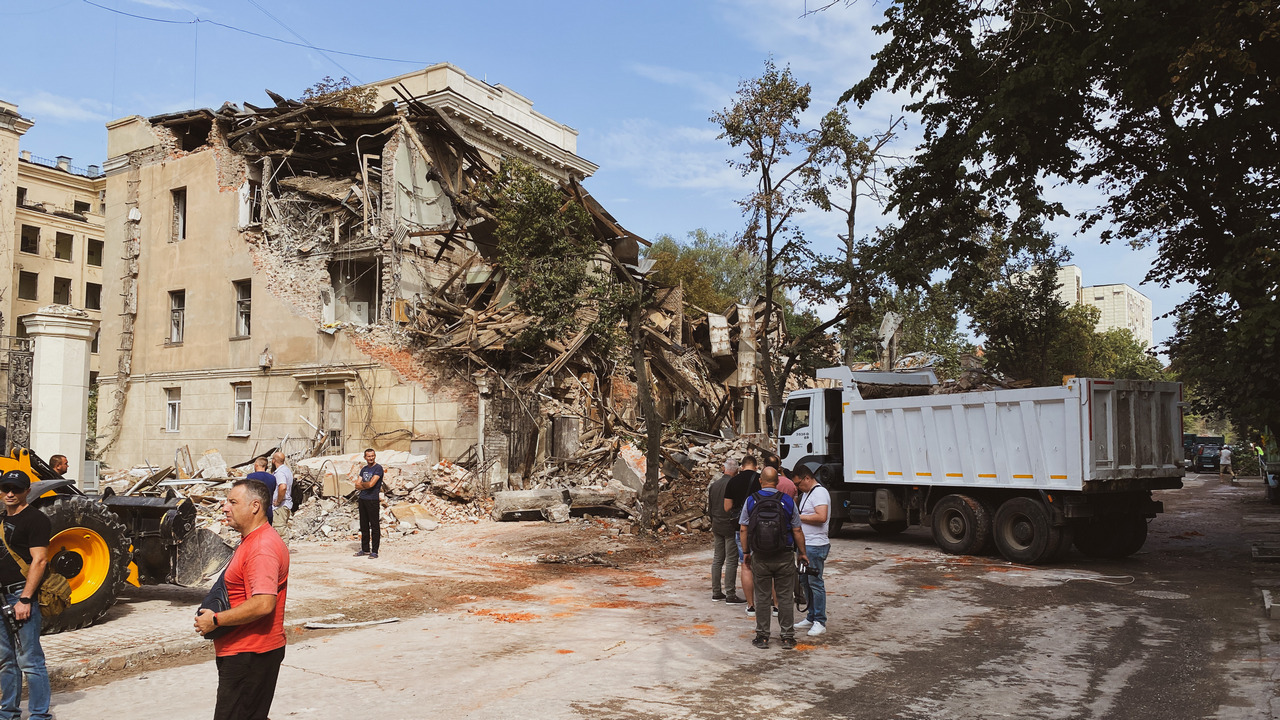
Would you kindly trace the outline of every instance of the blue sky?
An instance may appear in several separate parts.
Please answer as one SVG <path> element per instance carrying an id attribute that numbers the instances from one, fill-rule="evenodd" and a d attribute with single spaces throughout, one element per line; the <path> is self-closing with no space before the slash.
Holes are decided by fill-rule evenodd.
<path id="1" fill-rule="evenodd" d="M 870 56 L 883 42 L 871 31 L 887 4 L 866 0 L 805 17 L 805 0 L 658 0 L 625 3 L 608 0 L 439 2 L 294 0 L 93 0 L 115 10 L 174 21 L 161 24 L 122 16 L 78 0 L 5 0 L 0 6 L 7 46 L 0 61 L 0 99 L 18 103 L 22 113 L 37 122 L 22 145 L 43 158 L 69 154 L 80 167 L 105 161 L 107 120 L 132 114 L 149 115 L 198 106 L 215 108 L 227 101 L 269 104 L 264 87 L 293 98 L 325 75 L 367 82 L 400 74 L 426 64 L 448 61 L 491 83 L 505 85 L 531 99 L 536 109 L 580 131 L 578 153 L 601 166 L 586 186 L 628 228 L 648 238 L 666 232 L 680 237 L 697 227 L 733 235 L 743 226 L 736 201 L 751 185 L 725 162 L 734 156 L 707 117 L 730 103 L 739 80 L 758 75 L 769 56 L 813 87 L 812 123 L 870 68 Z M 1074 236 L 1075 223 L 1061 220 L 1053 227 L 1082 268 L 1086 285 L 1127 282 L 1151 297 L 1158 317 L 1186 296 L 1186 288 L 1140 285 L 1155 253 L 1099 244 L 1095 234 Z M 887 95 L 851 112 L 856 132 L 868 135 L 885 126 L 903 102 Z M 834 249 L 840 219 L 813 211 L 802 217 L 808 235 L 819 249 Z M 195 17 L 318 47 L 412 62 L 364 59 L 281 44 L 205 23 L 190 24 Z M 1088 188 L 1058 190 L 1070 209 L 1091 208 L 1098 196 Z M 857 222 L 865 233 L 887 220 L 866 205 Z M 1155 320 L 1157 344 L 1171 333 L 1171 320 Z M 909 153 L 914 124 L 897 151 Z"/>

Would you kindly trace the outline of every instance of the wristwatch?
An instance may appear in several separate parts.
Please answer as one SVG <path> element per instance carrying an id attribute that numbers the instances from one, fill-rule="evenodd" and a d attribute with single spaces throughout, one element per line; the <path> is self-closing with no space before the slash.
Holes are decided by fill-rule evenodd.
<path id="1" fill-rule="evenodd" d="M 19 602 L 29 605 L 32 603 L 32 599 L 29 597 L 20 597 Z"/>

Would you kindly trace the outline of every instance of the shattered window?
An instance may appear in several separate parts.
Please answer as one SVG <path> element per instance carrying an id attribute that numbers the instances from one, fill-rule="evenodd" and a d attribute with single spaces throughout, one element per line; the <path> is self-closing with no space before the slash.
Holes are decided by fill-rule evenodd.
<path id="1" fill-rule="evenodd" d="M 185 319 L 185 290 L 178 290 L 169 292 L 171 318 L 168 342 L 172 344 L 183 343 Z"/>
<path id="2" fill-rule="evenodd" d="M 174 242 L 184 240 L 186 236 L 187 196 L 186 188 L 172 189 L 172 224 L 171 241 Z"/>
<path id="3" fill-rule="evenodd" d="M 251 335 L 251 281 L 246 280 L 233 283 L 236 291 L 236 336 L 244 337 Z"/>
<path id="4" fill-rule="evenodd" d="M 234 386 L 234 431 L 247 433 L 251 431 L 252 386 L 245 384 Z"/>
<path id="5" fill-rule="evenodd" d="M 39 246 L 40 230 L 37 226 L 22 225 L 20 248 L 21 252 L 39 255 Z"/>
<path id="6" fill-rule="evenodd" d="M 90 203 L 81 201 L 74 201 L 74 212 L 81 215 L 89 213 L 91 211 L 91 207 Z"/>
<path id="7" fill-rule="evenodd" d="M 68 261 L 72 260 L 73 250 L 73 235 L 68 233 L 57 232 L 55 238 L 55 259 Z"/>
<path id="8" fill-rule="evenodd" d="M 71 305 L 71 288 L 72 282 L 70 278 L 54 277 L 53 300 L 54 304 Z"/>
<path id="9" fill-rule="evenodd" d="M 19 299 L 28 300 L 38 300 L 38 274 L 30 272 L 20 271 L 19 275 L 18 292 L 17 294 Z"/>

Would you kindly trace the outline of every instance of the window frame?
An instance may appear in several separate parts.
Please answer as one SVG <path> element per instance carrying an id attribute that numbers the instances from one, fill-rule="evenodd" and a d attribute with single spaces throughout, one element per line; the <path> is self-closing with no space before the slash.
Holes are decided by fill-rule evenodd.
<path id="1" fill-rule="evenodd" d="M 84 307 L 87 310 L 101 310 L 102 283 L 85 282 Z"/>
<path id="2" fill-rule="evenodd" d="M 179 188 L 172 188 L 171 193 L 171 223 L 170 242 L 180 242 L 187 239 L 188 196 L 186 186 Z"/>
<path id="3" fill-rule="evenodd" d="M 233 434 L 248 434 L 252 432 L 252 383 L 236 383 L 232 385 L 233 391 Z M 244 391 L 244 397 L 242 397 L 242 391 Z"/>
<path id="4" fill-rule="evenodd" d="M 19 271 L 18 285 L 16 295 L 17 299 L 21 300 L 38 302 L 39 298 L 39 272 Z M 25 296 L 22 290 L 24 278 L 31 278 L 33 296 L 29 297 Z"/>
<path id="5" fill-rule="evenodd" d="M 69 278 L 55 276 L 53 286 L 53 304 L 73 305 L 73 280 Z M 59 302 L 59 286 L 61 283 L 64 288 L 66 293 L 64 301 Z"/>
<path id="6" fill-rule="evenodd" d="M 74 234 L 55 230 L 54 259 L 65 262 L 74 262 Z M 64 256 L 62 243 L 65 238 L 66 242 L 66 251 Z"/>
<path id="7" fill-rule="evenodd" d="M 33 225 L 21 224 L 19 232 L 19 251 L 27 254 L 39 256 L 40 252 L 41 227 Z M 28 249 L 27 244 L 27 228 L 35 230 L 34 243 L 34 249 Z"/>
<path id="8" fill-rule="evenodd" d="M 85 260 L 86 266 L 93 267 L 103 267 L 105 251 L 105 244 L 103 240 L 91 238 L 86 238 L 86 255 Z M 95 246 L 96 246 L 97 263 L 93 262 Z"/>
<path id="9" fill-rule="evenodd" d="M 168 291 L 170 310 L 170 317 L 168 337 L 166 344 L 171 345 L 180 345 L 184 342 L 185 332 L 185 288 Z"/>
<path id="10" fill-rule="evenodd" d="M 181 428 L 181 387 L 164 387 L 166 408 L 165 432 L 178 433 Z"/>
<path id="11" fill-rule="evenodd" d="M 235 318 L 234 337 L 241 338 L 250 337 L 252 329 L 252 283 L 251 279 L 236 281 L 232 282 L 235 295 Z"/>

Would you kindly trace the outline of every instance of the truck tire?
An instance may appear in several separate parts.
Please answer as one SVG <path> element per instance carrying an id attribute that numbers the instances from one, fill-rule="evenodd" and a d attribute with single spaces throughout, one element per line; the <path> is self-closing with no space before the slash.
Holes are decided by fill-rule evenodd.
<path id="1" fill-rule="evenodd" d="M 1037 500 L 1019 496 L 1005 501 L 997 511 L 993 527 L 995 542 L 1001 554 L 1011 562 L 1032 565 L 1048 562 L 1059 549 L 1061 538 L 1061 530 L 1052 526 L 1048 510 Z"/>
<path id="2" fill-rule="evenodd" d="M 1139 515 L 1125 515 L 1106 518 L 1081 527 L 1077 530 L 1074 541 L 1075 547 L 1088 557 L 1114 559 L 1127 557 L 1137 552 L 1145 543 L 1147 532 L 1147 523 L 1145 518 Z"/>
<path id="3" fill-rule="evenodd" d="M 908 526 L 907 520 L 885 521 L 881 521 L 869 520 L 868 523 L 872 529 L 881 535 L 894 535 L 903 532 Z"/>
<path id="4" fill-rule="evenodd" d="M 106 506 L 87 497 L 76 495 L 61 495 L 38 507 L 51 521 L 52 535 L 49 547 L 50 569 L 66 576 L 72 590 L 70 606 L 60 615 L 44 621 L 41 634 L 51 634 L 88 626 L 100 619 L 114 604 L 127 576 L 131 556 L 125 527 Z"/>
<path id="5" fill-rule="evenodd" d="M 986 508 L 983 504 L 971 497 L 964 495 L 953 494 L 943 497 L 935 506 L 932 513 L 932 528 L 934 541 L 943 551 L 951 554 L 962 555 L 980 553 L 986 545 L 992 529 L 991 520 Z"/>

